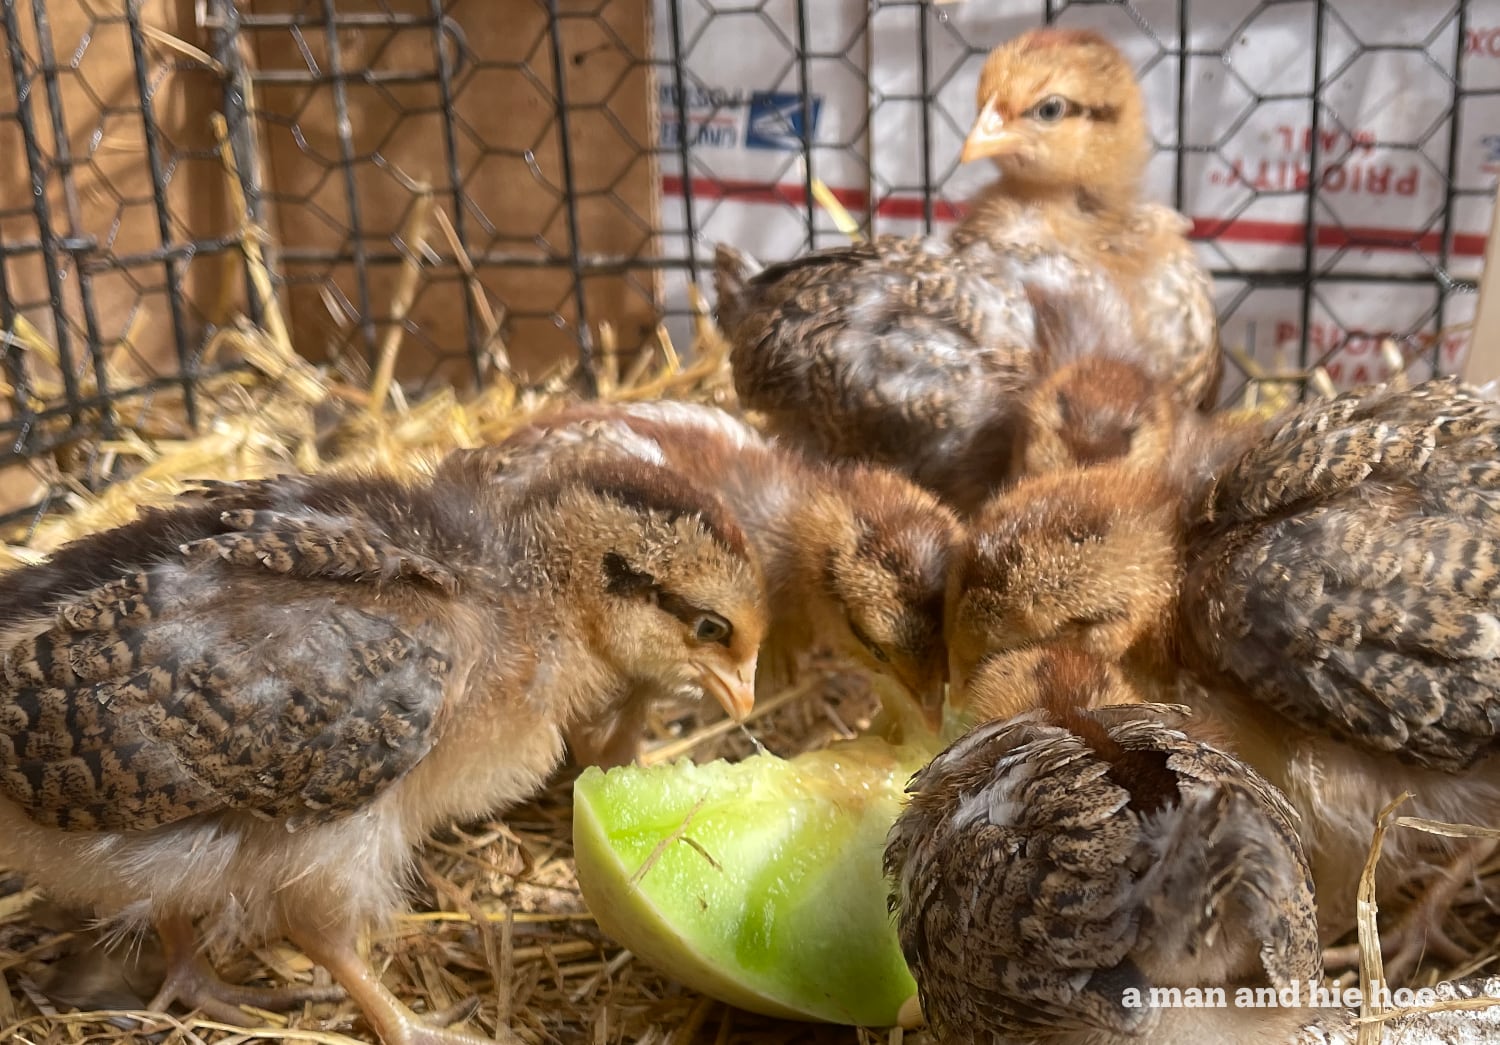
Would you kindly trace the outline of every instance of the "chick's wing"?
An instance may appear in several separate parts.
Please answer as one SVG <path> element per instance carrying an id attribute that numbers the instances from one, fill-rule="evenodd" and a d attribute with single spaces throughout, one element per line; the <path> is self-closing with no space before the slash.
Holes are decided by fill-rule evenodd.
<path id="1" fill-rule="evenodd" d="M 80 830 L 147 829 L 198 814 L 238 809 L 261 818 L 326 820 L 358 808 L 407 771 L 430 749 L 450 670 L 449 656 L 415 634 L 417 613 L 398 614 L 393 596 L 441 599 L 457 580 L 427 556 L 398 549 L 375 525 L 359 518 L 243 509 L 197 518 L 202 532 L 175 554 L 96 578 L 93 587 L 63 593 L 48 612 L 11 627 L 0 662 L 0 790 L 41 824 Z"/>
<path id="2" fill-rule="evenodd" d="M 1331 734 L 1370 752 L 1394 752 L 1417 764 L 1457 771 L 1494 748 L 1500 723 L 1500 535 L 1500 407 L 1447 380 L 1409 388 L 1367 390 L 1303 408 L 1225 472 L 1209 493 L 1190 542 L 1179 629 L 1185 654 L 1195 668 L 1220 677 L 1309 729 Z"/>

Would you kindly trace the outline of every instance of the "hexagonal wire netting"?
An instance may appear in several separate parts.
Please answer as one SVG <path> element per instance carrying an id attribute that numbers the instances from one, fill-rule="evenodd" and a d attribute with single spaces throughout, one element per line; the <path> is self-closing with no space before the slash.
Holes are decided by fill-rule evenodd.
<path id="1" fill-rule="evenodd" d="M 854 0 L 196 0 L 3 0 L 10 77 L 0 88 L 0 319 L 4 325 L 8 461 L 0 465 L 0 503 L 13 517 L 42 509 L 66 485 L 107 481 L 111 459 L 96 443 L 129 428 L 151 437 L 186 433 L 203 422 L 195 388 L 221 367 L 213 336 L 241 315 L 258 322 L 265 306 L 237 263 L 245 213 L 263 230 L 295 345 L 357 377 L 394 324 L 403 330 L 400 378 L 408 389 L 479 381 L 501 356 L 532 376 L 575 354 L 589 367 L 602 321 L 628 352 L 668 332 L 681 347 L 691 338 L 687 285 L 706 281 L 712 242 L 725 240 L 769 259 L 844 240 L 811 191 L 816 177 L 871 231 L 944 231 L 987 172 L 956 165 L 979 65 L 992 44 L 1045 21 L 1101 27 L 1134 61 L 1146 90 L 1157 147 L 1147 190 L 1186 213 L 1214 274 L 1231 362 L 1222 395 L 1237 396 L 1248 366 L 1299 372 L 1321 362 L 1340 385 L 1384 376 L 1375 342 L 1397 336 L 1417 373 L 1456 368 L 1489 219 L 1500 137 L 1488 133 L 1500 72 L 1500 3 L 1375 0 L 1134 0 L 1130 2 Z M 416 262 L 423 276 L 408 308 L 396 305 L 399 273 Z M 231 184 L 213 117 L 223 112 L 240 185 Z M 436 223 L 413 236 L 412 215 L 430 198 Z"/>

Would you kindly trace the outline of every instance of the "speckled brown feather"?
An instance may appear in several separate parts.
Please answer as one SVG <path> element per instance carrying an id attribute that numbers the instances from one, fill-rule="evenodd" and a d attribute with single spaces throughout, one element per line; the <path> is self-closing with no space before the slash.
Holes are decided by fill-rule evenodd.
<path id="1" fill-rule="evenodd" d="M 1256 446 L 1221 477 L 1205 498 L 1202 523 L 1192 531 L 1180 614 L 1184 656 L 1210 677 L 1227 680 L 1300 724 L 1372 752 L 1391 752 L 1417 764 L 1457 772 L 1496 750 L 1500 723 L 1500 429 L 1500 406 L 1449 380 L 1405 389 L 1362 390 L 1300 409 L 1275 435 Z"/>
<path id="2" fill-rule="evenodd" d="M 390 622 L 329 598 L 225 615 L 225 593 L 207 589 L 188 570 L 163 568 L 114 581 L 61 605 L 51 628 L 6 649 L 0 670 L 0 790 L 42 824 L 73 830 L 144 830 L 196 815 L 238 809 L 262 818 L 316 822 L 357 809 L 412 766 L 430 747 L 451 663 L 445 655 Z M 295 563 L 305 576 L 318 576 L 315 565 L 303 558 Z M 291 595 L 269 586 L 263 596 Z M 255 538 L 234 534 L 242 547 Z M 284 543 L 276 552 L 291 564 Z"/>
<path id="3" fill-rule="evenodd" d="M 1158 704 L 1060 712 L 1041 710 L 981 726 L 956 742 L 911 781 L 911 802 L 893 828 L 885 857 L 901 943 L 919 985 L 923 1007 L 940 1043 L 1022 1039 L 1090 1029 L 1127 1037 L 1150 1036 L 1156 1010 L 1123 1006 L 1124 989 L 1206 982 L 1205 978 L 1278 987 L 1321 974 L 1310 882 L 1289 809 L 1279 794 L 1240 762 L 1183 734 L 1181 712 Z"/>
<path id="4" fill-rule="evenodd" d="M 1001 476 L 1007 468 L 1013 418 L 1006 409 L 1033 375 L 1034 320 L 1018 279 L 1037 254 L 975 258 L 931 240 L 882 237 L 870 242 L 818 252 L 766 268 L 745 282 L 741 298 L 720 304 L 738 395 L 747 407 L 764 412 L 774 430 L 797 445 L 827 457 L 865 459 L 898 467 L 941 494 L 947 492 L 956 458 L 987 457 Z M 720 252 L 720 268 L 734 264 L 737 255 Z"/>
<path id="5" fill-rule="evenodd" d="M 448 657 L 389 616 L 370 612 L 381 591 L 420 583 L 426 590 L 405 596 L 416 604 L 457 594 L 458 576 L 426 555 L 399 546 L 370 515 L 307 513 L 311 483 L 291 478 L 209 491 L 185 497 L 180 507 L 146 512 L 139 521 L 63 548 L 55 562 L 13 573 L 0 582 L 15 627 L 19 598 L 31 613 L 50 603 L 51 624 L 25 629 L 0 656 L 0 790 L 40 823 L 76 830 L 142 830 L 205 813 L 236 809 L 264 818 L 317 821 L 345 813 L 370 800 L 429 750 L 451 665 Z M 370 478 L 361 496 L 377 513 L 412 497 L 412 491 L 391 480 Z M 230 503 L 272 504 L 302 499 L 302 517 L 260 508 L 222 508 Z M 318 490 L 330 509 L 337 501 L 337 481 Z M 278 577 L 325 583 L 312 589 L 289 584 Z"/>
<path id="6" fill-rule="evenodd" d="M 263 568 L 287 576 L 309 579 L 378 580 L 421 580 L 447 595 L 457 594 L 461 584 L 455 572 L 424 555 L 402 549 L 367 524 L 356 520 L 299 518 L 286 513 L 264 510 L 242 509 L 222 512 L 219 520 L 232 532 L 182 545 L 180 550 L 189 562 L 218 558 L 232 565 Z"/>

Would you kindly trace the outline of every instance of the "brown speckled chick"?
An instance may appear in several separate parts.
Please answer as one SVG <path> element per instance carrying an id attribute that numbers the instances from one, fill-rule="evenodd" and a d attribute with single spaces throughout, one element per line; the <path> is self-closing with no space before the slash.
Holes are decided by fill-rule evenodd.
<path id="1" fill-rule="evenodd" d="M 756 651 L 766 630 L 762 580 L 742 534 L 717 497 L 662 466 L 626 461 L 552 469 L 519 488 L 496 482 L 497 457 L 486 451 L 457 451 L 419 477 L 286 477 L 257 483 L 214 485 L 132 523 L 61 548 L 52 561 L 0 579 L 0 863 L 26 871 L 63 901 L 92 906 L 125 927 L 157 925 L 167 946 L 170 974 L 152 1008 L 178 1000 L 221 1018 L 244 1020 L 235 1004 L 284 1005 L 302 1000 L 297 991 L 259 992 L 222 983 L 198 957 L 193 923 L 221 933 L 286 934 L 347 990 L 387 1045 L 488 1040 L 424 1025 L 389 993 L 355 950 L 357 933 L 398 908 L 412 848 L 434 827 L 500 810 L 535 791 L 563 755 L 562 729 L 608 716 L 645 681 L 662 690 L 702 686 L 738 716 L 750 709 Z"/>
<path id="2" fill-rule="evenodd" d="M 745 533 L 766 575 L 770 624 L 759 662 L 757 688 L 764 696 L 794 681 L 798 656 L 809 648 L 827 647 L 895 683 L 935 730 L 940 725 L 947 667 L 941 622 L 948 556 L 959 537 L 958 521 L 935 497 L 894 472 L 869 465 L 811 463 L 716 407 L 672 401 L 576 406 L 539 421 L 508 439 L 501 449 L 511 455 L 513 470 L 547 461 L 567 446 L 576 454 L 659 460 L 719 494 Z"/>
<path id="3" fill-rule="evenodd" d="M 1149 146 L 1138 85 L 1128 65 L 1108 43 L 1093 34 L 1042 30 L 995 51 L 981 80 L 980 102 L 988 108 L 971 136 L 965 157 L 994 156 L 1003 175 L 949 242 L 889 236 L 804 256 L 759 270 L 735 250 L 720 247 L 716 275 L 720 321 L 731 343 L 735 383 L 743 404 L 764 414 L 774 431 L 817 454 L 875 460 L 899 468 L 967 512 L 1010 477 L 1020 457 L 1023 421 L 1035 412 L 1025 401 L 1040 379 L 1099 348 L 1088 329 L 1109 331 L 1109 342 L 1190 405 L 1213 401 L 1220 367 L 1214 311 L 1207 279 L 1182 236 L 1181 220 L 1167 209 L 1138 202 L 1138 185 Z M 1036 302 L 1049 302 L 1052 312 L 1083 316 L 1068 337 L 1048 339 Z M 1106 409 L 1129 414 L 1136 407 L 1129 388 L 1111 387 Z M 1096 447 L 1078 443 L 1083 454 L 1120 452 L 1105 441 Z"/>
<path id="4" fill-rule="evenodd" d="M 1236 751 L 1283 790 L 1302 816 L 1328 938 L 1351 929 L 1356 885 L 1379 809 L 1404 791 L 1413 791 L 1417 816 L 1482 823 L 1500 814 L 1500 403 L 1444 379 L 1411 387 L 1366 389 L 1300 408 L 1267 426 L 1246 451 L 1240 431 L 1223 446 L 1204 445 L 1203 473 L 1149 472 L 1118 464 L 1030 479 L 985 507 L 955 559 L 946 617 L 956 703 L 963 705 L 963 681 L 984 653 L 1038 643 L 1061 643 L 1119 661 L 1148 693 L 1162 693 L 1183 667 L 1201 684 L 1183 688 L 1181 699 L 1211 712 L 1231 730 Z M 1390 910 L 1402 885 L 1432 873 L 1454 850 L 1429 836 L 1403 830 L 1388 837 L 1381 869 L 1381 905 Z M 1415 908 L 1388 966 L 1397 979 L 1426 946 L 1434 953 L 1453 951 L 1438 929 L 1439 916 L 1475 853 Z"/>
<path id="5" fill-rule="evenodd" d="M 923 1010 L 940 1045 L 1041 1040 L 1058 1043 L 1283 1041 L 1313 1014 L 1292 1010 L 1172 1008 L 1153 1001 L 1152 989 L 1222 988 L 1231 999 L 1237 987 L 1280 989 L 1321 977 L 1311 882 L 1295 829 L 1295 815 L 1275 789 L 1236 759 L 1197 739 L 1182 709 L 1164 705 L 1094 706 L 1136 699 L 1104 666 L 1083 654 L 1061 650 L 1049 652 L 1031 675 L 1033 711 L 978 726 L 939 755 L 908 787 L 912 797 L 891 832 L 885 856 L 901 945 L 918 984 Z"/>

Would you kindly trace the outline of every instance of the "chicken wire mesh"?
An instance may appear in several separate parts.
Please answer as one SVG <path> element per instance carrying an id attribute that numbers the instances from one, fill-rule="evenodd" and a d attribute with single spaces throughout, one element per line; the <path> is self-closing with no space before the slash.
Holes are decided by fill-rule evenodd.
<path id="1" fill-rule="evenodd" d="M 562 357 L 579 357 L 586 384 L 602 322 L 627 353 L 664 335 L 687 341 L 690 282 L 707 287 L 707 259 L 719 239 L 772 259 L 846 239 L 811 191 L 819 178 L 870 232 L 944 231 L 988 173 L 956 164 L 980 63 L 991 45 L 1044 21 L 1100 27 L 1125 50 L 1143 79 L 1157 148 L 1147 192 L 1184 212 L 1215 276 L 1229 362 L 1223 395 L 1236 396 L 1250 366 L 1299 371 L 1323 363 L 1340 385 L 1383 377 L 1376 341 L 1397 336 L 1418 373 L 1454 371 L 1462 354 L 1500 156 L 1500 136 L 1488 133 L 1500 84 L 1500 3 L 1363 0 L 1134 0 L 1128 3 L 875 0 L 363 0 L 3 0 L 8 76 L 0 87 L 0 290 L 8 459 L 0 464 L 0 506 L 13 518 L 45 509 L 59 492 L 108 480 L 116 459 L 98 445 L 127 429 L 168 437 L 203 426 L 197 387 L 233 361 L 214 338 L 242 314 L 259 323 L 267 306 L 239 263 L 246 216 L 262 231 L 297 350 L 358 377 L 395 326 L 403 337 L 398 378 L 414 392 L 444 380 L 466 386 L 499 362 L 535 376 Z M 436 220 L 413 232 L 412 219 L 430 199 Z M 422 272 L 412 295 L 399 292 L 403 270 Z"/>

